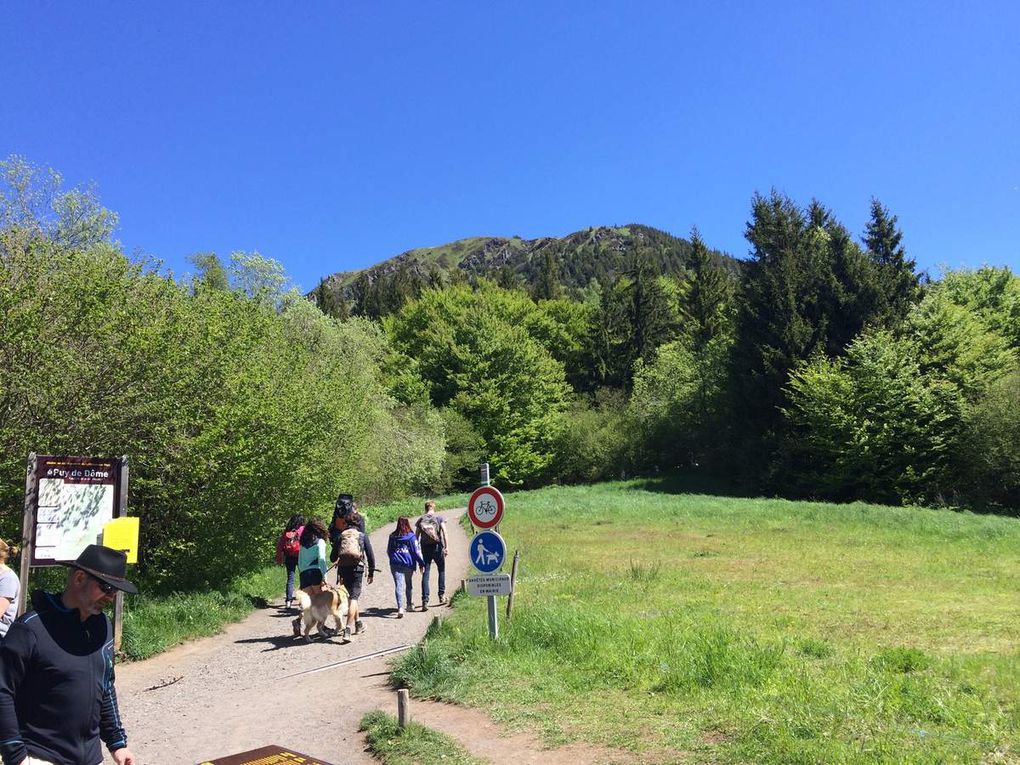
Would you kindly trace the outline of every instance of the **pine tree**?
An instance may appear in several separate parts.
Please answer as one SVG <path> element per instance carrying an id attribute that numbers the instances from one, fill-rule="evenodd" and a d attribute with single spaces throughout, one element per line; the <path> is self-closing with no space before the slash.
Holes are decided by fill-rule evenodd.
<path id="1" fill-rule="evenodd" d="M 635 253 L 632 266 L 627 275 L 630 279 L 629 291 L 630 297 L 629 313 L 631 326 L 631 348 L 630 357 L 632 362 L 641 359 L 647 360 L 651 358 L 658 347 L 671 339 L 670 324 L 671 312 L 665 292 L 659 282 L 659 273 L 653 261 L 652 253 L 645 248 L 641 248 Z"/>
<path id="2" fill-rule="evenodd" d="M 559 276 L 559 266 L 558 261 L 552 248 L 545 248 L 538 276 L 532 291 L 533 300 L 554 300 L 562 297 L 563 292 Z"/>
<path id="3" fill-rule="evenodd" d="M 871 199 L 871 216 L 862 240 L 873 262 L 879 269 L 881 285 L 881 302 L 880 309 L 884 325 L 891 327 L 897 325 L 905 318 L 911 306 L 919 297 L 919 277 L 915 270 L 916 262 L 908 257 L 901 243 L 903 234 L 897 227 L 897 216 L 891 215 L 878 199 Z"/>
<path id="4" fill-rule="evenodd" d="M 343 320 L 349 318 L 350 310 L 340 288 L 335 289 L 328 285 L 324 277 L 312 294 L 315 303 L 323 313 L 336 319 Z"/>
<path id="5" fill-rule="evenodd" d="M 683 300 L 682 309 L 686 332 L 691 339 L 693 349 L 696 353 L 704 349 L 711 340 L 728 331 L 731 323 L 732 286 L 729 277 L 712 256 L 695 226 L 691 232 L 691 252 L 689 262 L 689 288 Z"/>

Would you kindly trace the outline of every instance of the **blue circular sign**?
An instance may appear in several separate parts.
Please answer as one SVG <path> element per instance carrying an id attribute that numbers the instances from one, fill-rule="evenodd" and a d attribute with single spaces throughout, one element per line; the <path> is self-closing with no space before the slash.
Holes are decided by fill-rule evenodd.
<path id="1" fill-rule="evenodd" d="M 504 541 L 498 533 L 490 531 L 483 531 L 474 536 L 470 544 L 469 552 L 472 565 L 479 571 L 483 573 L 491 573 L 497 570 L 503 565 L 506 549 Z"/>

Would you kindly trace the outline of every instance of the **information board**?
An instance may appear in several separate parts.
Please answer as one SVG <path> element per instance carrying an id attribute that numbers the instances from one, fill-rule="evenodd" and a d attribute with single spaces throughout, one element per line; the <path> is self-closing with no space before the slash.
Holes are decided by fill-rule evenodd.
<path id="1" fill-rule="evenodd" d="M 197 765 L 321 765 L 331 765 L 331 763 L 288 749 L 274 745 L 215 759 L 203 761 Z"/>
<path id="2" fill-rule="evenodd" d="M 120 460 L 115 458 L 78 457 L 40 455 L 36 463 L 36 493 L 31 566 L 55 565 L 74 561 L 86 546 L 98 542 L 105 526 L 115 517 L 121 478 Z"/>

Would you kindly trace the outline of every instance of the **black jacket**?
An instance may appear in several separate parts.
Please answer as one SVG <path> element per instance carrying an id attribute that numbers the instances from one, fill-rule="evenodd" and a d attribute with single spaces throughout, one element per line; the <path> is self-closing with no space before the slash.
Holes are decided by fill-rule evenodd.
<path id="1" fill-rule="evenodd" d="M 77 609 L 66 609 L 58 595 L 37 591 L 32 594 L 33 609 L 14 622 L 0 648 L 0 749 L 4 765 L 14 765 L 30 755 L 62 765 L 95 765 L 103 760 L 100 738 L 112 752 L 126 746 L 126 737 L 120 718 L 114 686 L 112 626 L 104 614 L 92 615 L 82 623 Z"/>

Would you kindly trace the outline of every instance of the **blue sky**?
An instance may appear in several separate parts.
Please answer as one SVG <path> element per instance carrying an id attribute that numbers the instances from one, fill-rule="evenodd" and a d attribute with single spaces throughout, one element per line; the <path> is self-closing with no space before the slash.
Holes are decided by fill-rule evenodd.
<path id="1" fill-rule="evenodd" d="M 898 215 L 909 253 L 934 274 L 939 266 L 1020 265 L 1020 2 L 924 3 L 580 2 L 255 2 L 38 2 L 6 3 L 0 15 L 0 155 L 18 154 L 61 171 L 70 185 L 94 180 L 105 205 L 122 216 L 118 237 L 127 251 L 153 254 L 181 274 L 192 251 L 256 250 L 280 261 L 294 280 L 307 290 L 326 274 L 370 265 L 405 250 L 477 235 L 533 237 L 564 234 L 593 225 L 641 222 L 684 236 L 696 224 L 709 244 L 746 257 L 744 231 L 753 192 L 776 188 L 803 204 L 818 197 L 856 234 L 862 233 L 872 195 Z"/>

